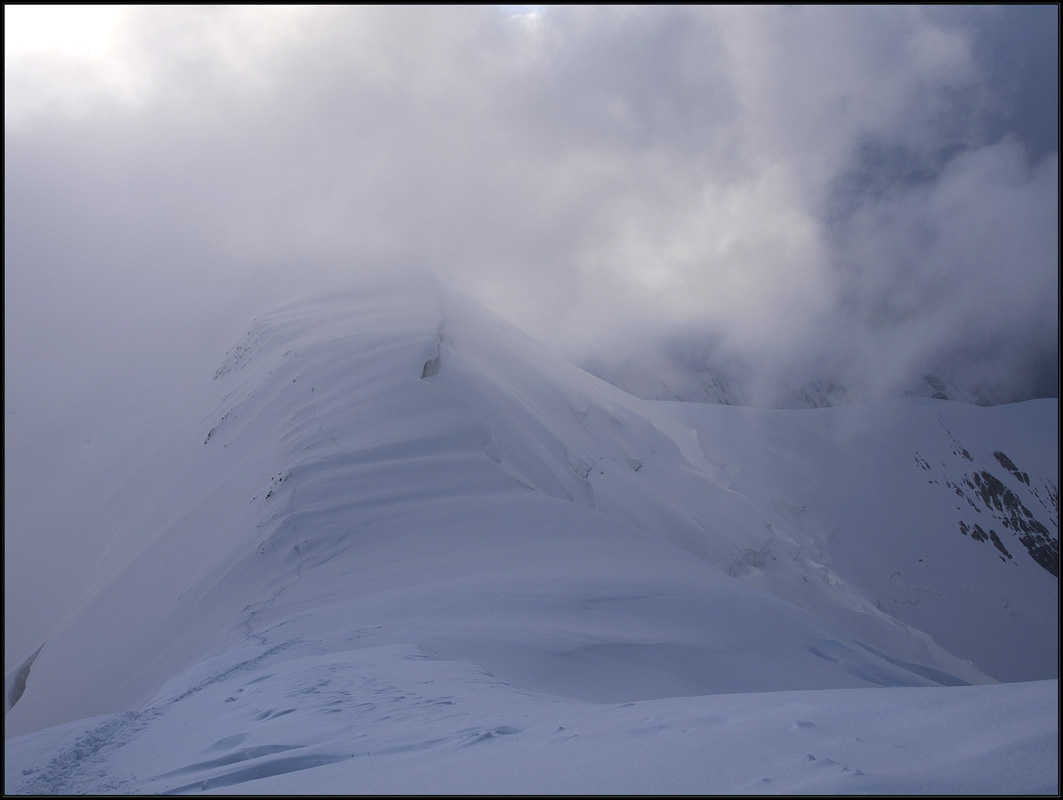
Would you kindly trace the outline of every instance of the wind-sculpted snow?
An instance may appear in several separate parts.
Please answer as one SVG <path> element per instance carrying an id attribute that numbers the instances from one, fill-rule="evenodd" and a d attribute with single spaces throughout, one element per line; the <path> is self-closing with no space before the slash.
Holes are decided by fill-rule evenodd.
<path id="1" fill-rule="evenodd" d="M 956 496 L 939 479 L 960 480 L 952 443 L 960 440 L 980 469 L 1002 471 L 1001 452 L 1023 468 L 1003 471 L 1013 491 L 1058 485 L 1053 404 L 987 408 L 920 400 L 813 411 L 786 411 L 643 401 L 575 369 L 483 310 L 425 280 L 275 310 L 259 318 L 213 373 L 219 401 L 197 440 L 173 456 L 172 482 L 160 488 L 151 524 L 137 520 L 124 539 L 139 543 L 49 637 L 23 678 L 24 691 L 6 718 L 8 740 L 6 788 L 26 792 L 361 791 L 898 791 L 992 784 L 938 782 L 887 751 L 903 740 L 901 723 L 862 759 L 852 747 L 797 753 L 798 710 L 822 699 L 833 724 L 865 728 L 884 703 L 872 687 L 920 708 L 929 697 L 947 697 L 945 723 L 928 719 L 920 730 L 928 742 L 1008 697 L 1017 703 L 988 771 L 1011 777 L 1002 754 L 1050 744 L 1054 728 L 1044 721 L 1048 683 L 1019 691 L 990 685 L 996 680 L 1049 679 L 1056 674 L 1056 580 L 1034 558 L 1000 560 L 957 528 Z M 724 721 L 776 743 L 779 761 L 756 777 L 733 769 L 637 770 L 615 756 L 648 745 L 655 759 L 724 746 Z M 1028 756 L 1028 787 L 1055 781 L 1047 762 Z M 957 766 L 977 745 L 961 735 L 940 758 Z M 1050 530 L 1038 507 L 1024 502 L 1029 515 Z M 750 697 L 748 715 L 729 695 Z"/>

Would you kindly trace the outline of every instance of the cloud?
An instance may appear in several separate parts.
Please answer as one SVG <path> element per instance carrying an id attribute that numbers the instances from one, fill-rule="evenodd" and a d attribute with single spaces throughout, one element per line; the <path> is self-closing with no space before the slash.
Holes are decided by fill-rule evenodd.
<path id="1" fill-rule="evenodd" d="M 25 500 L 8 495 L 12 518 L 32 527 L 39 495 L 87 472 L 103 474 L 102 442 L 132 441 L 128 420 L 172 426 L 193 416 L 187 396 L 255 314 L 279 301 L 353 284 L 365 270 L 424 267 L 575 360 L 667 359 L 707 352 L 764 387 L 819 372 L 885 391 L 916 371 L 949 366 L 983 388 L 1049 385 L 1058 364 L 1058 9 L 727 7 L 359 8 L 142 7 L 109 22 L 106 48 L 52 51 L 8 46 L 5 56 L 5 352 L 8 471 Z"/>
<path id="2" fill-rule="evenodd" d="M 895 379 L 944 362 L 993 396 L 993 383 L 1021 385 L 1029 363 L 1050 353 L 1058 337 L 1058 272 L 1047 267 L 1058 258 L 1058 240 L 1053 236 L 1058 217 L 1058 158 L 1053 154 L 1031 168 L 1026 162 L 1023 148 L 1010 138 L 993 145 L 966 151 L 949 160 L 931 182 L 897 187 L 876 197 L 862 197 L 845 223 L 837 226 L 839 241 L 836 249 L 846 266 L 840 317 L 866 343 L 871 368 L 891 359 L 895 364 L 882 377 Z"/>

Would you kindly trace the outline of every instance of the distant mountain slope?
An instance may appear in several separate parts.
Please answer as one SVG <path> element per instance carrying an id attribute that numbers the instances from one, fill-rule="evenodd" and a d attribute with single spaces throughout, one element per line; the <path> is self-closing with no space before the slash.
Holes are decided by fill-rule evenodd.
<path id="1" fill-rule="evenodd" d="M 593 702 L 774 690 L 946 685 L 1055 677 L 1057 579 L 1048 568 L 1058 547 L 1058 433 L 1055 401 L 991 408 L 916 399 L 805 412 L 641 401 L 562 361 L 495 317 L 425 280 L 377 285 L 364 293 L 281 309 L 259 318 L 214 373 L 220 403 L 199 440 L 172 454 L 172 481 L 159 489 L 155 513 L 124 532 L 130 547 L 90 597 L 49 637 L 22 675 L 8 675 L 7 735 L 142 706 L 166 681 L 250 647 L 261 665 L 379 646 L 413 647 L 543 692 Z"/>
<path id="2" fill-rule="evenodd" d="M 792 380 L 770 380 L 758 375 L 752 365 L 737 358 L 692 356 L 679 347 L 677 352 L 658 353 L 651 358 L 618 357 L 614 359 L 591 357 L 583 365 L 586 370 L 614 385 L 644 399 L 667 400 L 743 406 L 750 405 L 785 409 L 824 408 L 885 398 L 880 394 L 874 396 L 865 389 L 849 385 L 841 374 Z M 924 372 L 894 386 L 890 396 L 931 398 L 983 405 L 991 405 L 1015 401 L 968 387 L 933 372 Z M 1040 395 L 1027 394 L 1022 399 Z"/>
<path id="3" fill-rule="evenodd" d="M 1043 400 L 986 408 L 944 401 L 913 399 L 808 411 L 774 411 L 680 403 L 671 404 L 672 414 L 695 429 L 722 470 L 759 501 L 774 530 L 757 557 L 762 565 L 751 578 L 779 593 L 795 594 L 777 584 L 794 581 L 792 566 L 802 564 L 804 579 L 855 592 L 889 615 L 930 635 L 950 652 L 970 660 L 998 680 L 1026 680 L 1057 675 L 1058 509 L 1058 400 Z M 783 552 L 789 565 L 785 570 L 776 566 Z"/>

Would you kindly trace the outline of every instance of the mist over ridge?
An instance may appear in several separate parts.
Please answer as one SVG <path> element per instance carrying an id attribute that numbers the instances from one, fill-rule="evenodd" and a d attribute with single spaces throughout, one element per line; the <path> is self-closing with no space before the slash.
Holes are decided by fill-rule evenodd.
<path id="1" fill-rule="evenodd" d="M 6 286 L 22 302 L 9 307 L 9 361 L 19 376 L 41 352 L 62 363 L 86 358 L 95 344 L 69 339 L 61 320 L 84 317 L 107 349 L 128 347 L 128 329 L 172 338 L 215 317 L 217 306 L 254 294 L 267 304 L 312 286 L 341 285 L 364 269 L 427 268 L 575 361 L 619 364 L 633 352 L 641 362 L 669 370 L 706 347 L 740 364 L 766 386 L 832 379 L 863 394 L 895 393 L 929 372 L 994 402 L 1046 395 L 1058 376 L 1058 56 L 1057 9 L 555 8 L 485 9 L 330 9 L 252 13 L 236 9 L 139 9 L 117 18 L 109 50 L 92 62 L 77 55 L 8 49 L 5 83 Z M 81 67 L 77 84 L 65 80 L 71 64 Z"/>

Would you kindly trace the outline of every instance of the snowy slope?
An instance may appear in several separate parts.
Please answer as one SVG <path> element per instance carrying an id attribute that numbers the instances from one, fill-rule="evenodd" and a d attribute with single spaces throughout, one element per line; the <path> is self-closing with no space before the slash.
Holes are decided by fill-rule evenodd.
<path id="1" fill-rule="evenodd" d="M 1017 780 L 1016 751 L 1030 791 L 1054 786 L 1055 713 L 1058 585 L 1047 554 L 1058 540 L 1056 401 L 991 408 L 918 400 L 812 411 L 730 408 L 639 400 L 561 361 L 490 314 L 424 279 L 409 278 L 367 288 L 362 294 L 281 309 L 259 319 L 215 372 L 219 403 L 198 441 L 177 453 L 150 520 L 131 521 L 115 563 L 19 673 L 9 675 L 5 788 L 11 791 L 457 791 L 899 791 L 956 785 L 972 752 L 990 752 L 985 780 Z M 750 783 L 740 758 L 732 769 L 636 767 L 630 759 L 649 737 L 661 759 L 762 740 L 778 761 Z M 848 785 L 858 768 L 817 755 L 800 738 L 828 720 L 833 731 L 883 722 L 890 745 L 845 755 L 877 770 L 875 779 Z M 989 743 L 972 733 L 934 751 L 944 779 L 888 750 L 901 741 L 938 741 L 943 727 L 976 731 L 986 718 L 999 725 Z M 901 713 L 929 706 L 941 711 L 925 718 Z M 1042 682 L 997 687 L 995 680 Z"/>
<path id="2" fill-rule="evenodd" d="M 762 567 L 747 578 L 830 615 L 827 604 L 836 590 L 853 591 L 887 614 L 926 633 L 951 652 L 969 660 L 998 680 L 1030 680 L 1056 676 L 1058 669 L 1058 401 L 1042 400 L 985 408 L 950 402 L 915 399 L 811 411 L 780 411 L 672 403 L 672 414 L 698 431 L 714 461 L 750 496 L 759 498 L 761 512 L 773 527 L 757 555 Z M 824 590 L 819 600 L 802 601 L 798 581 Z"/>
<path id="3" fill-rule="evenodd" d="M 1058 681 L 960 687 L 822 690 L 676 697 L 615 704 L 593 704 L 537 692 L 464 662 L 450 661 L 415 646 L 370 646 L 318 655 L 294 656 L 249 645 L 205 662 L 167 686 L 144 709 L 59 726 L 6 742 L 5 790 L 14 793 L 492 794 L 583 793 L 1058 794 Z"/>

